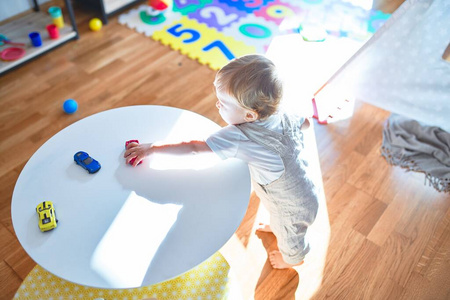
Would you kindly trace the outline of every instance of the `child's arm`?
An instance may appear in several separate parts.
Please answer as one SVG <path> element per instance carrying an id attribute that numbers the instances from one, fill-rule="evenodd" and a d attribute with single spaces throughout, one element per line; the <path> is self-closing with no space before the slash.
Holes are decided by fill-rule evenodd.
<path id="1" fill-rule="evenodd" d="M 155 143 L 151 144 L 143 144 L 131 143 L 128 145 L 124 155 L 127 164 L 134 158 L 136 158 L 132 166 L 137 166 L 144 158 L 152 154 L 158 153 L 162 153 L 176 155 L 188 155 L 209 152 L 213 152 L 206 143 L 205 141 L 193 140 L 187 142 L 183 142 L 172 144 Z"/>

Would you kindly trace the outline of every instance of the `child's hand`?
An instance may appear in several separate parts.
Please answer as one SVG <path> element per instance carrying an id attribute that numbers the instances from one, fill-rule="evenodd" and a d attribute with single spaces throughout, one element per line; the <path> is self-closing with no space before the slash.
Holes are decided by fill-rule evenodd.
<path id="1" fill-rule="evenodd" d="M 309 118 L 306 118 L 304 122 L 301 126 L 300 130 L 305 130 L 309 128 L 310 127 L 310 123 Z"/>
<path id="2" fill-rule="evenodd" d="M 133 142 L 129 144 L 128 145 L 124 154 L 125 160 L 126 158 L 126 163 L 129 164 L 131 160 L 135 159 L 132 165 L 134 167 L 138 165 L 143 159 L 151 154 L 151 152 L 152 144 L 140 144 Z"/>

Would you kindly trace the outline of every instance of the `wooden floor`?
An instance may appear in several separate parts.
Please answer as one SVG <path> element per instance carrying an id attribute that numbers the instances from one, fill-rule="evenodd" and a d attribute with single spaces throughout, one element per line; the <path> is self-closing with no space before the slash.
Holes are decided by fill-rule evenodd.
<path id="1" fill-rule="evenodd" d="M 450 197 L 424 185 L 424 176 L 388 165 L 380 155 L 383 122 L 389 116 L 388 112 L 357 101 L 353 118 L 324 126 L 314 125 L 327 202 L 318 226 L 323 230 L 321 250 L 314 252 L 303 266 L 295 270 L 273 270 L 267 262 L 266 252 L 276 247 L 274 235 L 266 233 L 256 235 L 254 229 L 259 219 L 264 217 L 264 210 L 256 197 L 252 196 L 247 214 L 240 228 L 223 249 L 237 278 L 244 299 L 450 299 Z M 22 249 L 15 236 L 11 220 L 10 205 L 15 182 L 28 159 L 44 142 L 63 128 L 84 117 L 115 107 L 143 104 L 167 105 L 195 111 L 224 126 L 214 105 L 215 99 L 212 89 L 214 71 L 118 23 L 116 16 L 99 32 L 89 32 L 88 21 L 94 14 L 75 5 L 75 11 L 81 34 L 80 40 L 69 43 L 5 75 L 0 78 L 0 299 L 11 299 L 25 277 L 35 264 Z M 69 98 L 77 99 L 80 108 L 73 116 L 62 113 L 62 101 Z M 375 2 L 391 13 L 401 1 L 384 0 Z"/>

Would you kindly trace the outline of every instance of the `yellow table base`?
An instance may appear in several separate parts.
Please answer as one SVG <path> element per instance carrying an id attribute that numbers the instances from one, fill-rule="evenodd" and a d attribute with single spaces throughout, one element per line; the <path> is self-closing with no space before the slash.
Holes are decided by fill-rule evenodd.
<path id="1" fill-rule="evenodd" d="M 128 300 L 152 298 L 172 300 L 177 299 L 228 299 L 229 285 L 228 277 L 230 270 L 229 264 L 221 254 L 218 252 L 207 260 L 190 271 L 178 277 L 168 281 L 150 286 L 132 289 L 104 289 L 92 288 L 68 282 L 48 272 L 38 265 L 29 273 L 16 293 L 14 299 L 28 299 L 32 300 L 41 299 L 50 299 L 54 300 L 61 299 L 82 299 L 84 300 L 102 298 L 106 300 Z"/>

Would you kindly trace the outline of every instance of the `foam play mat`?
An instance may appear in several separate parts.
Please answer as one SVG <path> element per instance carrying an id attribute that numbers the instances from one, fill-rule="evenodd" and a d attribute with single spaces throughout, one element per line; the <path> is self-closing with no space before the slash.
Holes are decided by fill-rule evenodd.
<path id="1" fill-rule="evenodd" d="M 168 4 L 164 11 L 154 13 L 149 11 L 149 5 L 145 4 L 139 7 L 119 16 L 119 22 L 162 43 L 215 70 L 220 68 L 233 58 L 252 53 L 265 53 L 271 42 L 277 35 L 298 33 L 306 41 L 317 42 L 324 41 L 327 37 L 354 39 L 364 43 L 391 15 L 352 4 L 366 2 L 370 0 L 231 0 L 158 0 Z"/>
<path id="2" fill-rule="evenodd" d="M 64 280 L 51 274 L 38 265 L 29 273 L 16 293 L 14 299 L 32 300 L 41 299 L 65 300 L 70 299 L 78 299 L 91 300 L 95 299 L 116 300 L 125 300 L 153 298 L 160 300 L 189 299 L 231 299 L 230 293 L 234 299 L 237 295 L 229 290 L 231 285 L 229 278 L 230 272 L 230 266 L 223 256 L 218 252 L 207 260 L 190 271 L 174 279 L 150 286 L 133 289 L 101 289 L 88 287 L 75 284 Z"/>

